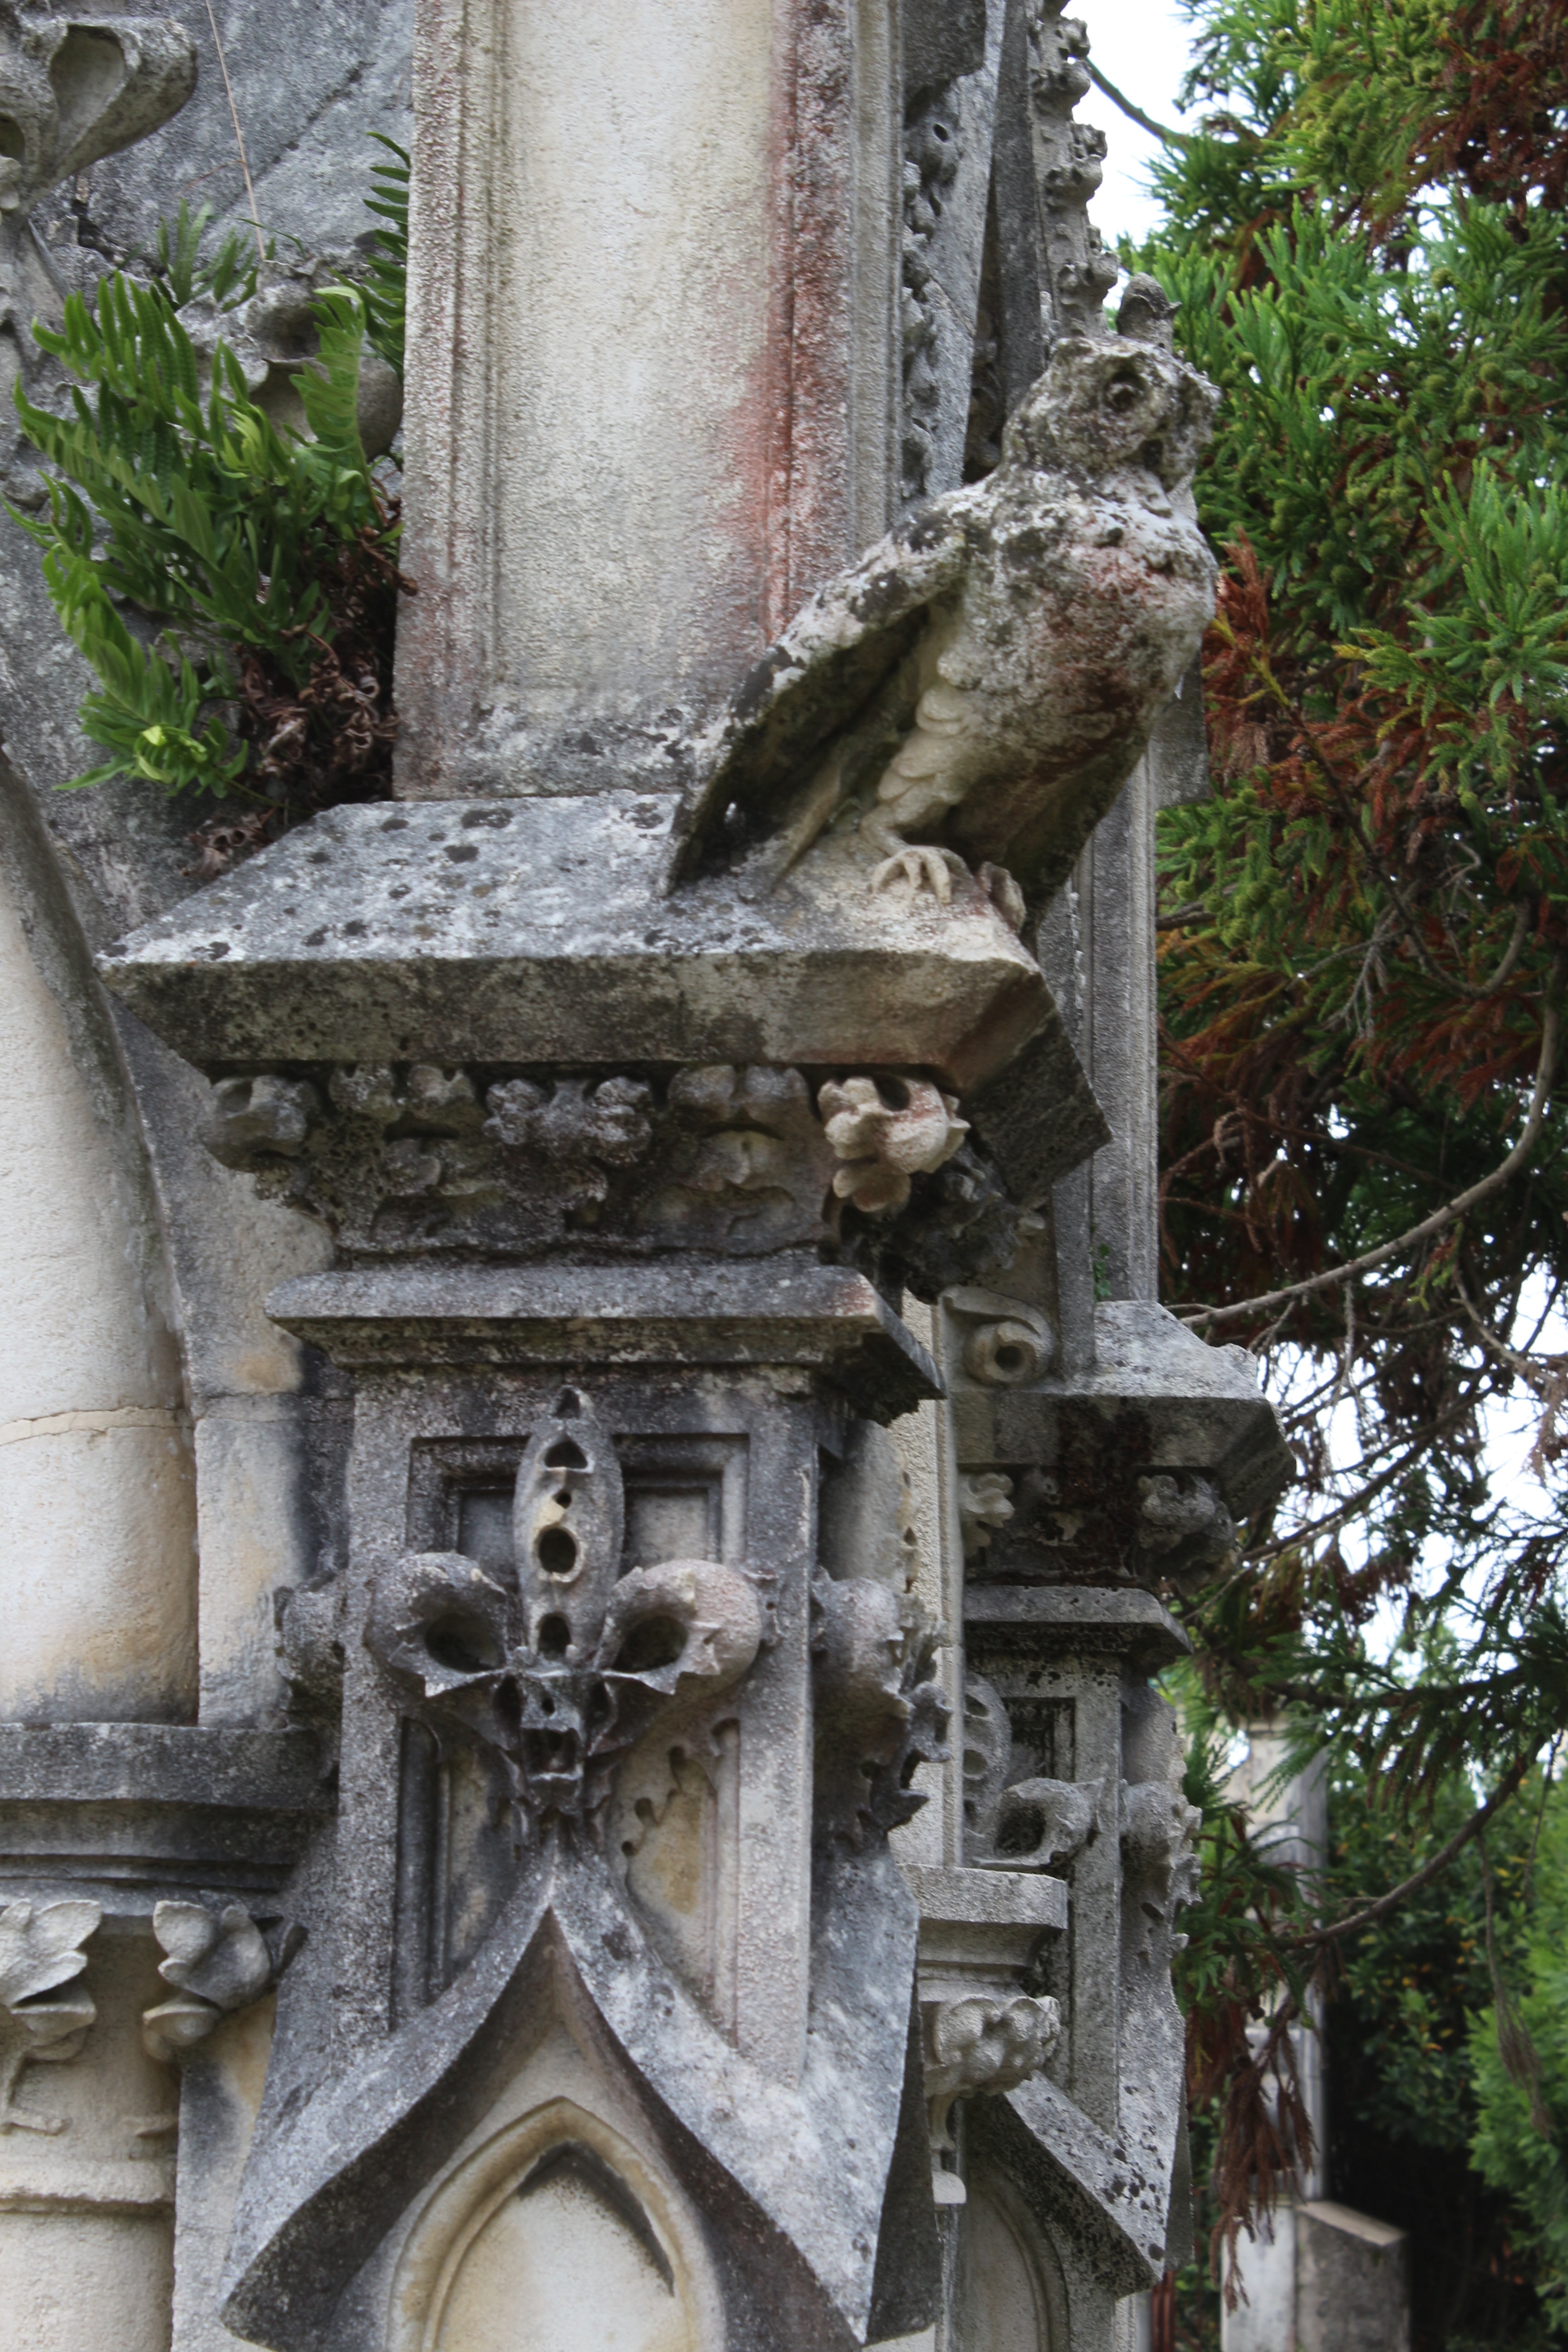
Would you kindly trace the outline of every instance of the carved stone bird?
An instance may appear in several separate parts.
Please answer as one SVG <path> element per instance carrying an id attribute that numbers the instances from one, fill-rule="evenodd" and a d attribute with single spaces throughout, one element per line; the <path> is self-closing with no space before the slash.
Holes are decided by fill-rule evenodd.
<path id="1" fill-rule="evenodd" d="M 929 888 L 944 903 L 971 871 L 1012 922 L 1053 894 L 1139 758 L 1211 617 L 1216 570 L 1186 493 L 1218 396 L 1204 377 L 1151 341 L 1067 338 L 1005 429 L 1001 463 L 990 476 L 925 506 L 806 604 L 698 747 L 698 780 L 678 820 L 670 884 L 719 864 L 735 870 L 742 897 L 765 896 L 805 856 L 843 855 L 868 869 L 870 887 Z"/>

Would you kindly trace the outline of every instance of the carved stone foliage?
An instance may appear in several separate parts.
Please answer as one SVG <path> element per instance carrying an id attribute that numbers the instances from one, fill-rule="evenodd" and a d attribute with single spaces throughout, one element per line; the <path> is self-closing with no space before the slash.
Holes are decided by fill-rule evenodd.
<path id="1" fill-rule="evenodd" d="M 942 2151 L 952 2147 L 951 2111 L 958 2099 L 973 2095 L 997 2095 L 1011 2090 L 1041 2072 L 1061 2034 L 1061 2015 L 1056 1999 L 1018 1994 L 976 1995 L 922 2005 L 926 2085 L 933 2147 Z"/>
<path id="2" fill-rule="evenodd" d="M 158 1971 L 174 1990 L 173 1997 L 143 2012 L 142 2039 L 149 2054 L 162 2063 L 174 2063 L 210 2035 L 225 2017 L 248 2007 L 268 1989 L 275 1978 L 274 1957 L 261 1930 L 242 1906 L 229 1904 L 216 1915 L 201 1903 L 163 1900 L 153 1909 L 153 1933 L 164 1955 Z"/>
<path id="3" fill-rule="evenodd" d="M 1059 1468 L 965 1472 L 961 1496 L 967 1568 L 972 1576 L 1137 1587 L 1154 1592 L 1190 1595 L 1223 1574 L 1236 1555 L 1235 1518 L 1214 1480 L 1194 1471 L 1140 1471 L 1122 1434 L 1110 1428 L 1090 1445 L 1064 1448 Z M 984 1350 L 991 1360 L 1012 1342 L 1005 1325 L 977 1326 L 965 1351 L 965 1368 Z M 962 1499 L 987 1499 L 986 1517 Z"/>
<path id="4" fill-rule="evenodd" d="M 37 1906 L 24 1899 L 0 1909 L 0 2133 L 20 2129 L 55 2137 L 67 2127 L 66 2117 L 35 2113 L 16 2105 L 16 2089 L 24 2069 L 31 2063 L 65 2062 L 79 2055 L 97 2011 L 91 1996 L 79 1988 L 67 1990 L 88 1967 L 82 1946 L 101 1923 L 101 1907 L 94 1901 L 79 1899 Z"/>
<path id="5" fill-rule="evenodd" d="M 1006 1526 L 1014 1515 L 1012 1478 L 1001 1473 L 984 1472 L 962 1475 L 959 1481 L 959 1507 L 961 1531 L 966 1560 L 973 1560 L 984 1551 L 995 1531 Z"/>
<path id="6" fill-rule="evenodd" d="M 813 1087 L 798 1069 L 722 1065 L 683 1069 L 661 1076 L 500 1072 L 416 1063 L 338 1067 L 307 1076 L 268 1070 L 215 1083 L 205 1141 L 220 1162 L 255 1174 L 260 1190 L 325 1221 L 348 1255 L 371 1257 L 428 1251 L 529 1256 L 568 1246 L 624 1255 L 682 1247 L 746 1256 L 809 1246 L 931 1298 L 944 1286 L 1011 1255 L 1028 1220 L 971 1141 L 956 1099 L 916 1073 L 853 1074 Z"/>
<path id="7" fill-rule="evenodd" d="M 1072 1861 L 1097 1827 L 1102 1782 L 1080 1783 L 1037 1776 L 1013 1781 L 1013 1729 L 1006 1703 L 989 1681 L 973 1672 L 966 1676 L 964 1693 L 964 1807 L 967 1849 L 976 1860 L 1015 1870 L 1046 1870 Z"/>
<path id="8" fill-rule="evenodd" d="M 513 1507 L 515 1575 L 488 1571 L 464 1554 L 398 1554 L 379 1570 L 365 1642 L 437 1736 L 459 1727 L 500 1760 L 520 1825 L 534 1836 L 552 1827 L 596 1838 L 618 1760 L 675 1698 L 700 1688 L 715 1696 L 745 1675 L 769 1630 L 757 1577 L 710 1559 L 668 1560 L 621 1573 L 625 1490 L 612 1441 L 583 1401 L 568 1390 L 533 1435 L 517 1473 Z"/>
<path id="9" fill-rule="evenodd" d="M 1150 1579 L 1171 1585 L 1181 1594 L 1194 1592 L 1224 1572 L 1235 1559 L 1237 1538 L 1233 1516 L 1213 1483 L 1198 1474 L 1181 1475 L 1160 1472 L 1139 1477 L 1138 1486 L 1137 1551 Z"/>
<path id="10" fill-rule="evenodd" d="M 954 110 L 940 99 L 906 131 L 902 181 L 900 330 L 903 379 L 903 425 L 901 441 L 901 495 L 906 500 L 921 496 L 928 488 L 933 451 L 931 423 L 940 394 L 935 367 L 937 335 L 930 244 L 941 213 L 944 193 L 956 174 L 960 152 Z"/>
<path id="11" fill-rule="evenodd" d="M 841 1162 L 833 1178 L 834 1193 L 870 1215 L 904 1209 L 910 1199 L 912 1176 L 938 1170 L 959 1150 L 969 1124 L 957 1116 L 958 1100 L 917 1076 L 897 1076 L 888 1079 L 856 1076 L 823 1087 L 818 1101 L 828 1141 Z"/>
<path id="12" fill-rule="evenodd" d="M 1062 15 L 1063 0 L 1038 0 L 1028 19 L 1030 90 L 1047 274 L 1055 294 L 1058 333 L 1091 335 L 1100 331 L 1103 302 L 1119 277 L 1119 268 L 1087 214 L 1087 204 L 1100 184 L 1107 147 L 1104 132 L 1072 120 L 1072 110 L 1092 87 L 1088 67 L 1089 37 L 1083 22 Z"/>
<path id="13" fill-rule="evenodd" d="M 1177 1910 L 1195 1899 L 1199 1872 L 1194 1843 L 1202 1816 L 1179 1790 L 1163 1780 L 1122 1784 L 1121 1792 L 1121 1849 L 1128 1890 L 1139 1910 L 1169 1925 Z"/>

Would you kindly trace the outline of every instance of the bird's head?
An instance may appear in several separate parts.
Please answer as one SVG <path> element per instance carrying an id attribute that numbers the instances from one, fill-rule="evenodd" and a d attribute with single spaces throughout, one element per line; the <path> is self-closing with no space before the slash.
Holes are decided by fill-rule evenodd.
<path id="1" fill-rule="evenodd" d="M 1003 441 L 1004 461 L 1037 470 L 1066 470 L 1095 478 L 1128 470 L 1152 474 L 1168 494 L 1186 485 L 1210 436 L 1218 394 L 1213 384 L 1181 360 L 1144 341 L 1121 337 L 1097 339 L 1068 336 L 1058 343 L 1049 366 L 1009 420 Z"/>

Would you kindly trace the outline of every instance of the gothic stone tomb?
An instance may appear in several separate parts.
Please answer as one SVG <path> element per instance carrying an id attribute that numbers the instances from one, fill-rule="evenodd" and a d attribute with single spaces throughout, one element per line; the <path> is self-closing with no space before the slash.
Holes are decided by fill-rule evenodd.
<path id="1" fill-rule="evenodd" d="M 1204 782 L 1194 659 L 1215 577 L 1188 487 L 1214 408 L 1147 287 L 1105 315 L 1116 275 L 1086 216 L 1104 142 L 1075 121 L 1087 42 L 1051 0 L 423 0 L 231 14 L 224 57 L 267 226 L 352 268 L 370 127 L 408 137 L 413 163 L 398 752 L 395 799 L 335 808 L 198 887 L 176 811 L 128 785 L 62 801 L 80 681 L 12 527 L 4 543 L 5 1176 L 10 1209 L 0 1464 L 13 1559 L 0 1699 L 0 2320 L 30 2352 L 1113 2352 L 1187 2227 L 1179 2021 L 1169 1971 L 1193 1868 L 1173 1716 L 1150 1683 L 1186 1645 L 1171 1601 L 1219 1567 L 1282 1461 L 1247 1357 L 1198 1343 L 1157 1306 L 1153 1258 L 1152 819 Z M 194 175 L 232 181 L 228 107 L 205 4 L 160 18 L 0 5 L 0 352 L 37 391 L 48 371 L 23 329 L 145 237 Z M 27 451 L 7 443 L 7 496 L 37 502 Z"/>

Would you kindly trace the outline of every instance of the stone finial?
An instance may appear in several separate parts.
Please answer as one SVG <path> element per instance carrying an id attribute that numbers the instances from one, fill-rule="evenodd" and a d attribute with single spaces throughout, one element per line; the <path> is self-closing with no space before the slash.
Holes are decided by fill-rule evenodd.
<path id="1" fill-rule="evenodd" d="M 101 1923 L 101 1908 L 95 1901 L 77 1899 L 39 1906 L 19 1900 L 0 1911 L 0 2132 L 22 2129 L 54 2137 L 67 2128 L 66 2117 L 37 2115 L 16 2105 L 15 2094 L 21 2073 L 29 2063 L 66 2062 L 78 2056 L 97 2012 L 87 1991 L 77 1990 L 52 2000 L 44 1997 L 71 1983 L 88 1966 L 82 1946 Z"/>
<path id="2" fill-rule="evenodd" d="M 165 1956 L 158 1971 L 176 1990 L 175 1997 L 143 2012 L 142 2039 L 149 2054 L 161 2063 L 174 2063 L 214 2032 L 223 2019 L 249 2006 L 268 1990 L 274 1979 L 274 1962 L 264 1936 L 243 1906 L 230 1904 L 216 1916 L 201 1903 L 163 1900 L 153 1911 L 153 1933 Z"/>

